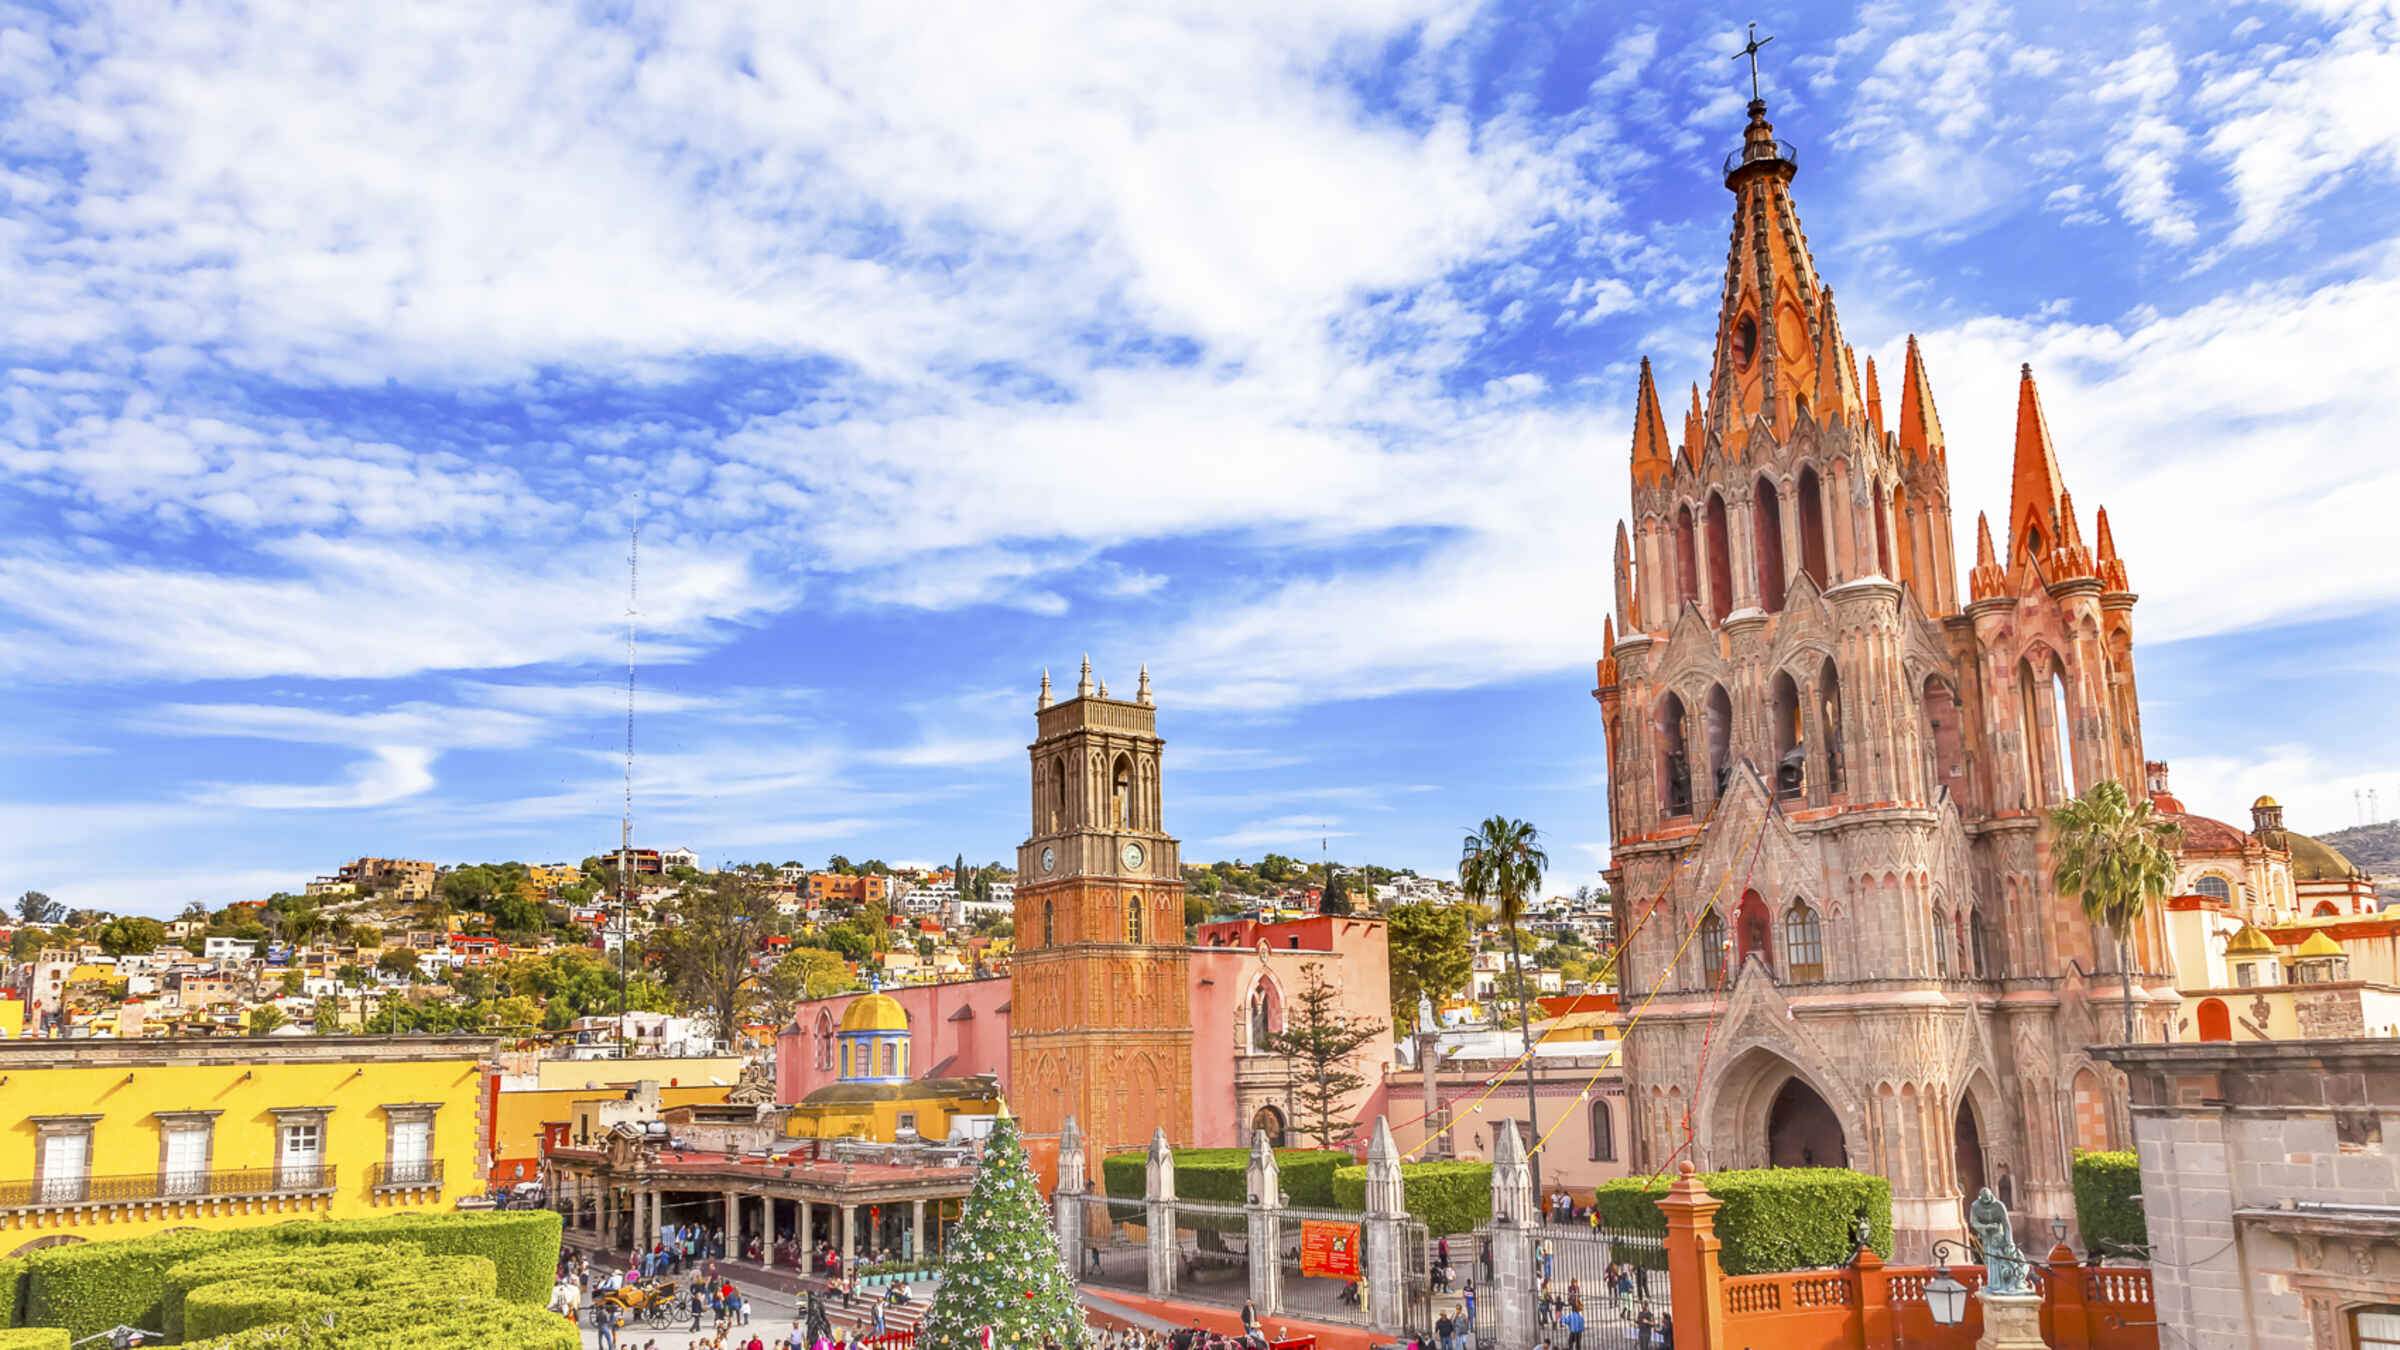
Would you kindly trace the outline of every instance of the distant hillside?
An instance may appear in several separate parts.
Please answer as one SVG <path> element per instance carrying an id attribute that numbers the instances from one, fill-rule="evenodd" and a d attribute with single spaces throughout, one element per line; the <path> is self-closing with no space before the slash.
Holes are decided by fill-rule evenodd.
<path id="1" fill-rule="evenodd" d="M 2321 841 L 2338 850 L 2360 868 L 2381 882 L 2400 877 L 2400 821 L 2388 821 L 2316 835 Z"/>

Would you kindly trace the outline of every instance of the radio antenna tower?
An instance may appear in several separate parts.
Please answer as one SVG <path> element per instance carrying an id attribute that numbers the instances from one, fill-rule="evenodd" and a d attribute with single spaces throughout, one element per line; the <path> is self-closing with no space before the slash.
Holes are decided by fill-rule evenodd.
<path id="1" fill-rule="evenodd" d="M 627 660 L 624 785 L 618 872 L 620 899 L 618 926 L 619 1006 L 617 1024 L 617 1049 L 620 1060 L 627 1058 L 627 1031 L 632 857 L 631 853 L 638 606 L 638 547 L 639 525 L 637 520 L 629 533 L 626 645 Z"/>

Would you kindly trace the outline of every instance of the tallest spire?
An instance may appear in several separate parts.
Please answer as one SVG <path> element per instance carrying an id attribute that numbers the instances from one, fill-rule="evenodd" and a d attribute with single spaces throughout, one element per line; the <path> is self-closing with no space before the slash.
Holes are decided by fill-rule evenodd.
<path id="1" fill-rule="evenodd" d="M 1736 197 L 1708 402 L 1709 432 L 1736 456 L 1747 456 L 1752 431 L 1763 418 L 1775 440 L 1788 436 L 1805 404 L 1821 424 L 1838 415 L 1819 407 L 1824 363 L 1842 361 L 1837 334 L 1826 311 L 1824 293 L 1789 191 L 1797 167 L 1791 148 L 1776 138 L 1763 98 L 1751 100 L 1741 146 L 1724 161 L 1725 185 Z M 1756 42 L 1741 54 L 1755 60 Z"/>

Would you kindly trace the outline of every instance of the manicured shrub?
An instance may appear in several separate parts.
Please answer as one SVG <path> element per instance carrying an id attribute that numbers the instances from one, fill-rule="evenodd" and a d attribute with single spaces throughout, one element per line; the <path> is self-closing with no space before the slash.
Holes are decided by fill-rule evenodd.
<path id="1" fill-rule="evenodd" d="M 1856 1255 L 1851 1236 L 1852 1217 L 1863 1208 L 1869 1219 L 1872 1249 L 1888 1260 L 1893 1242 L 1890 1182 L 1879 1176 L 1835 1168 L 1740 1169 L 1699 1175 L 1699 1179 L 1723 1205 L 1714 1218 L 1722 1268 L 1729 1275 L 1758 1274 L 1843 1265 Z M 1595 1193 L 1604 1224 L 1619 1229 L 1656 1230 L 1663 1226 L 1656 1202 L 1670 1186 L 1665 1178 L 1627 1178 L 1603 1182 Z"/>
<path id="2" fill-rule="evenodd" d="M 66 1330 L 62 1328 L 12 1328 L 0 1327 L 0 1350 L 69 1350 L 70 1342 Z"/>
<path id="3" fill-rule="evenodd" d="M 25 1262 L 20 1258 L 0 1258 L 0 1331 L 14 1326 L 22 1286 L 27 1272 Z"/>
<path id="4" fill-rule="evenodd" d="M 1425 1224 L 1431 1235 L 1450 1235 L 1470 1232 L 1491 1222 L 1491 1164 L 1484 1161 L 1436 1161 L 1401 1164 L 1405 1211 Z M 1335 1207 L 1355 1211 L 1364 1209 L 1367 1167 L 1358 1163 L 1337 1168 L 1332 1177 Z"/>
<path id="5" fill-rule="evenodd" d="M 2080 1232 L 2087 1249 L 2108 1254 L 2147 1254 L 2148 1244 L 2146 1215 L 2142 1205 L 2138 1156 L 2132 1151 L 2077 1151 L 2072 1161 L 2072 1186 Z"/>
<path id="6" fill-rule="evenodd" d="M 297 1288 L 354 1287 L 403 1264 L 414 1264 L 425 1258 L 422 1246 L 412 1242 L 363 1242 L 297 1252 L 282 1244 L 248 1244 L 207 1254 L 179 1263 L 165 1271 L 159 1328 L 173 1339 L 186 1338 L 185 1307 L 190 1291 L 205 1286 L 233 1286 L 261 1280 L 276 1282 L 292 1279 L 299 1262 Z"/>
<path id="7" fill-rule="evenodd" d="M 387 1244 L 373 1244 L 379 1261 L 354 1261 L 339 1247 L 321 1251 L 285 1251 L 235 1277 L 197 1285 L 184 1297 L 182 1334 L 188 1339 L 202 1339 L 278 1322 L 307 1323 L 357 1308 L 402 1304 L 455 1310 L 494 1302 L 495 1269 L 487 1258 L 472 1256 L 429 1257 L 396 1252 Z"/>
<path id="8" fill-rule="evenodd" d="M 472 1309 L 430 1309 L 404 1304 L 373 1305 L 336 1313 L 335 1325 L 280 1323 L 185 1343 L 185 1350 L 496 1350 L 581 1350 L 581 1338 L 574 1323 L 541 1308 L 495 1301 Z"/>
<path id="9" fill-rule="evenodd" d="M 240 1250 L 273 1251 L 360 1243 L 409 1242 L 430 1256 L 481 1256 L 495 1267 L 497 1297 L 504 1302 L 538 1305 L 546 1300 L 555 1271 L 562 1224 L 555 1211 L 533 1210 L 470 1214 L 405 1214 L 357 1220 L 299 1221 L 260 1227 L 48 1248 L 21 1258 L 29 1274 L 20 1320 L 32 1325 L 67 1327 L 76 1340 L 123 1325 L 165 1327 L 169 1269 L 199 1257 Z"/>
<path id="10" fill-rule="evenodd" d="M 1238 1205 L 1247 1204 L 1249 1152 L 1246 1148 L 1191 1148 L 1174 1150 L 1178 1198 Z M 1351 1163 L 1351 1155 L 1337 1150 L 1277 1149 L 1276 1156 L 1281 1186 L 1295 1206 L 1326 1207 L 1333 1205 L 1332 1176 L 1336 1168 Z M 1105 1156 L 1102 1165 L 1104 1192 L 1114 1199 L 1141 1199 L 1146 1192 L 1147 1152 L 1128 1152 Z"/>

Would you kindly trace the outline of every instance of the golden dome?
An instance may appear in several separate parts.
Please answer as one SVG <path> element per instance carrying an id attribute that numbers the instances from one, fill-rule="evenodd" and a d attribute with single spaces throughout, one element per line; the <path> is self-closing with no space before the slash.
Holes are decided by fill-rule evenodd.
<path id="1" fill-rule="evenodd" d="M 2323 930 L 2311 934 L 2297 949 L 2295 955 L 2303 959 L 2343 956 L 2343 948 Z"/>
<path id="2" fill-rule="evenodd" d="M 2261 795 L 2253 802 L 2253 809 L 2279 808 L 2279 803 L 2271 795 Z"/>
<path id="3" fill-rule="evenodd" d="M 897 1000 L 881 992 L 873 992 L 854 1000 L 845 1012 L 840 1025 L 840 1032 L 905 1032 L 909 1029 L 907 1015 Z"/>
<path id="4" fill-rule="evenodd" d="M 2274 944 L 2266 935 L 2253 925 L 2245 923 L 2232 935 L 2228 942 L 2227 955 L 2253 957 L 2274 954 Z"/>

